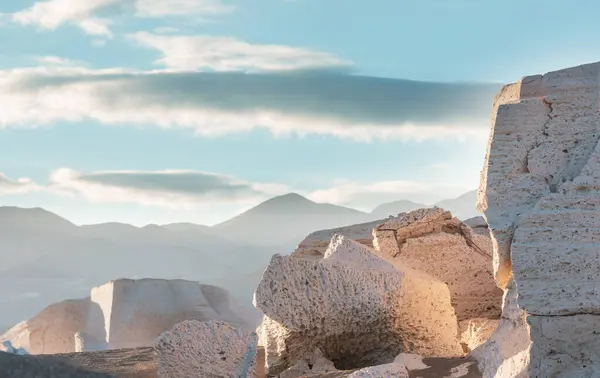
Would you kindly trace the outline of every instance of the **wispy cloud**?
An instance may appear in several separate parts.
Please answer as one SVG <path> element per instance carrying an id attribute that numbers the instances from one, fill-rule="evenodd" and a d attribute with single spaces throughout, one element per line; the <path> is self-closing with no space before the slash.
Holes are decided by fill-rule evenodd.
<path id="1" fill-rule="evenodd" d="M 231 12 L 235 8 L 218 0 L 47 0 L 37 2 L 27 8 L 12 14 L 12 20 L 23 25 L 35 25 L 48 30 L 53 30 L 65 24 L 71 24 L 78 27 L 88 34 L 97 36 L 112 37 L 113 34 L 110 29 L 111 19 L 105 13 L 120 14 L 132 14 L 138 17 L 152 18 L 173 16 L 180 17 L 202 17 Z"/>
<path id="2" fill-rule="evenodd" d="M 283 45 L 274 45 L 252 44 L 232 37 L 159 35 L 146 32 L 139 32 L 128 36 L 133 40 L 146 47 L 154 49 L 160 52 L 163 56 L 155 62 L 168 68 L 185 71 L 272 71 L 316 69 L 327 68 L 349 68 L 352 64 L 329 53 L 303 48 L 292 47 Z"/>
<path id="3" fill-rule="evenodd" d="M 244 74 L 231 72 L 202 73 L 192 72 L 132 72 L 120 69 L 102 70 L 68 67 L 43 67 L 0 71 L 0 100 L 5 110 L 0 115 L 0 127 L 48 125 L 59 122 L 92 120 L 107 124 L 128 124 L 169 128 L 187 128 L 202 136 L 215 136 L 247 131 L 258 128 L 267 129 L 275 136 L 317 134 L 367 141 L 377 138 L 407 140 L 488 138 L 489 106 L 499 85 L 443 84 L 358 76 L 326 72 Z"/>
<path id="4" fill-rule="evenodd" d="M 352 182 L 340 183 L 328 188 L 316 190 L 310 193 L 307 193 L 308 197 L 314 201 L 349 206 L 368 211 L 383 203 L 406 199 L 423 203 L 433 203 L 438 200 L 447 196 L 451 197 L 460 195 L 472 188 L 465 186 L 442 186 L 424 182 L 412 181 L 393 180 L 391 181 L 383 181 L 368 183 L 360 183 Z"/>
<path id="5" fill-rule="evenodd" d="M 76 0 L 48 0 L 34 3 L 31 7 L 15 13 L 12 16 L 13 21 L 17 22 L 23 25 L 36 25 L 46 29 L 52 30 L 66 23 L 71 23 L 78 26 L 88 34 L 108 36 L 112 35 L 108 28 L 109 20 L 93 17 L 93 13 L 116 4 L 123 0 L 88 0 L 84 1 Z"/>
<path id="6" fill-rule="evenodd" d="M 331 186 L 309 191 L 279 183 L 258 182 L 216 173 L 188 170 L 136 171 L 119 170 L 88 172 L 80 172 L 67 168 L 60 168 L 51 173 L 47 184 L 42 186 L 26 178 L 11 180 L 0 172 L 0 195 L 40 192 L 63 196 L 79 197 L 96 204 L 135 204 L 143 206 L 171 209 L 191 210 L 209 204 L 235 204 L 244 208 L 278 195 L 294 192 L 299 193 L 316 202 L 349 206 L 368 211 L 380 204 L 401 199 L 408 199 L 425 203 L 432 203 L 442 198 L 460 195 L 472 188 L 460 186 L 442 186 L 416 181 L 384 181 L 368 183 L 346 182 L 338 182 Z"/>
<path id="7" fill-rule="evenodd" d="M 134 203 L 147 206 L 157 206 L 167 208 L 192 208 L 198 204 L 211 202 L 240 203 L 251 203 L 268 198 L 274 195 L 286 193 L 288 189 L 283 185 L 264 183 L 254 183 L 231 177 L 212 173 L 188 170 L 142 171 L 106 171 L 87 173 L 82 173 L 66 168 L 62 168 L 53 172 L 50 179 L 51 183 L 46 190 L 62 194 L 80 196 L 93 203 Z"/>
<path id="8" fill-rule="evenodd" d="M 20 194 L 32 192 L 40 190 L 40 187 L 31 180 L 26 178 L 22 178 L 14 180 L 12 180 L 0 171 L 0 195 Z"/>

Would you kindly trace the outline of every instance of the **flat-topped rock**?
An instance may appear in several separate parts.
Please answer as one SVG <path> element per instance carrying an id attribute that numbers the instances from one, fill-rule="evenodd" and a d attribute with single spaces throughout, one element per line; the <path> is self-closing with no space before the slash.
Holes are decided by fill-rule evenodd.
<path id="1" fill-rule="evenodd" d="M 32 354 L 51 354 L 151 346 L 158 335 L 184 320 L 223 320 L 240 327 L 248 327 L 245 321 L 237 313 L 238 305 L 226 290 L 213 286 L 200 284 L 194 281 L 178 280 L 146 279 L 136 280 L 120 279 L 92 289 L 90 298 L 65 301 L 50 306 L 31 319 L 19 324 L 0 337 L 0 341 L 9 339 L 16 347 L 23 347 Z"/>
<path id="2" fill-rule="evenodd" d="M 382 255 L 396 266 L 408 267 L 428 274 L 449 285 L 452 296 L 452 302 L 459 321 L 475 318 L 500 318 L 502 292 L 494 283 L 492 268 L 492 244 L 489 236 L 474 233 L 470 227 L 441 208 L 427 208 L 402 214 L 379 225 L 373 230 L 374 238 L 374 246 Z"/>
<path id="3" fill-rule="evenodd" d="M 265 346 L 267 374 L 279 374 L 319 348 L 325 357 L 342 370 L 388 363 L 399 353 L 408 352 L 431 356 L 455 356 L 463 354 L 457 339 L 457 321 L 451 304 L 448 286 L 430 276 L 407 268 L 396 267 L 375 255 L 365 246 L 340 235 L 335 235 L 323 259 L 317 260 L 275 255 L 266 270 L 254 296 L 254 305 L 266 315 L 259 329 L 259 345 Z"/>

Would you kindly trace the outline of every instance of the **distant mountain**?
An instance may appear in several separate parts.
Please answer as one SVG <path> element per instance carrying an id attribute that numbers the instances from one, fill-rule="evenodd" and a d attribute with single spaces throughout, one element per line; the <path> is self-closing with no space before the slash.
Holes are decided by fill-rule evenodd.
<path id="1" fill-rule="evenodd" d="M 272 198 L 229 220 L 212 227 L 221 236 L 245 241 L 252 244 L 261 245 L 282 245 L 291 243 L 295 245 L 311 232 L 317 230 L 359 223 L 369 219 L 369 215 L 354 209 L 328 204 L 316 203 L 298 194 L 291 193 Z"/>
<path id="2" fill-rule="evenodd" d="M 190 223 L 171 223 L 173 224 L 168 224 L 160 226 L 161 227 L 169 230 L 175 232 L 198 231 L 203 232 L 210 233 L 211 227 L 207 226 Z"/>
<path id="3" fill-rule="evenodd" d="M 89 293 L 90 288 L 118 278 L 158 278 L 195 280 L 211 285 L 213 281 L 230 282 L 223 288 L 237 290 L 249 281 L 244 277 L 239 284 L 236 279 L 249 272 L 259 271 L 264 268 L 272 254 L 283 251 L 274 248 L 240 245 L 214 235 L 191 228 L 187 230 L 175 231 L 155 225 L 139 227 L 118 223 L 110 223 L 79 227 L 56 215 L 41 209 L 31 209 L 0 207 L 0 309 L 0 326 L 12 325 L 33 315 L 49 304 L 67 299 L 80 297 Z M 232 293 L 247 296 L 239 299 L 251 304 L 250 290 Z"/>
<path id="4" fill-rule="evenodd" d="M 407 200 L 401 200 L 387 203 L 378 206 L 370 212 L 374 219 L 381 219 L 389 217 L 391 215 L 396 216 L 400 213 L 413 211 L 417 209 L 431 207 L 428 205 L 414 202 Z"/>
<path id="5" fill-rule="evenodd" d="M 472 190 L 456 198 L 443 200 L 434 205 L 449 211 L 451 211 L 454 216 L 460 219 L 464 220 L 481 215 L 476 209 L 477 194 L 477 190 Z"/>

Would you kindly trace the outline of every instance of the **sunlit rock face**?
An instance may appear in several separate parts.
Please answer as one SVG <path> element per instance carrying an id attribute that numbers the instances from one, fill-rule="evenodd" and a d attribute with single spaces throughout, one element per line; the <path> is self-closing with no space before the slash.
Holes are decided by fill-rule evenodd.
<path id="1" fill-rule="evenodd" d="M 248 328 L 247 324 L 238 314 L 238 304 L 231 298 L 226 290 L 192 281 L 179 280 L 145 279 L 138 280 L 120 279 L 92 289 L 90 297 L 83 299 L 65 301 L 49 306 L 33 318 L 20 323 L 1 336 L 0 340 L 10 340 L 15 346 L 25 348 L 30 354 L 51 354 L 151 346 L 159 335 L 183 320 L 221 320 L 226 321 L 238 327 Z"/>
<path id="2" fill-rule="evenodd" d="M 499 319 L 501 311 L 502 291 L 494 283 L 492 267 L 492 243 L 487 232 L 476 233 L 465 223 L 454 217 L 451 213 L 440 208 L 428 208 L 400 214 L 375 227 L 373 231 L 375 249 L 396 266 L 406 267 L 426 273 L 448 284 L 458 320 L 463 321 L 476 318 L 491 319 Z"/>
<path id="3" fill-rule="evenodd" d="M 273 375 L 281 373 L 318 349 L 340 370 L 389 363 L 400 353 L 408 352 L 431 356 L 457 356 L 463 353 L 458 338 L 457 322 L 447 285 L 431 276 L 408 268 L 396 267 L 380 258 L 367 247 L 344 236 L 334 235 L 323 259 L 316 259 L 274 255 L 255 293 L 254 305 L 266 316 L 258 330 L 259 344 L 265 348 L 267 373 Z"/>
<path id="4" fill-rule="evenodd" d="M 492 128 L 479 193 L 478 208 L 484 213 L 494 241 L 494 267 L 496 282 L 515 300 L 505 302 L 503 318 L 515 320 L 500 327 L 490 342 L 498 345 L 498 340 L 511 341 L 510 333 L 501 333 L 515 325 L 523 329 L 510 332 L 527 333 L 532 344 L 528 354 L 526 345 L 523 353 L 513 349 L 514 354 L 492 364 L 483 356 L 485 377 L 593 377 L 600 373 L 600 357 L 594 352 L 600 345 L 600 336 L 591 331 L 600 325 L 600 297 L 595 283 L 600 272 L 598 247 L 600 240 L 600 124 L 599 100 L 600 62 L 535 76 L 526 77 L 517 83 L 505 86 L 497 96 L 493 107 Z M 514 356 L 520 363 L 509 362 Z M 527 364 L 523 370 L 519 363 Z"/>

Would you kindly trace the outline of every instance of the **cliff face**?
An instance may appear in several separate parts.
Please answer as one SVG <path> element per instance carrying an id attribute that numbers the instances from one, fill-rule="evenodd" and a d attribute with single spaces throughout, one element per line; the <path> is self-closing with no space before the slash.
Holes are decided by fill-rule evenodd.
<path id="1" fill-rule="evenodd" d="M 479 191 L 478 208 L 485 214 L 494 242 L 494 272 L 497 283 L 513 301 L 506 301 L 502 318 L 512 321 L 531 342 L 530 355 L 519 360 L 526 364 L 520 373 L 516 369 L 501 376 L 559 377 L 594 376 L 600 369 L 600 358 L 594 351 L 600 347 L 600 336 L 585 330 L 596 329 L 600 324 L 600 297 L 595 283 L 600 269 L 597 245 L 600 241 L 600 124 L 599 100 L 600 62 L 535 76 L 525 77 L 520 82 L 506 86 L 496 97 L 492 115 L 492 128 Z M 486 359 L 486 376 L 495 376 L 490 372 L 500 368 Z M 491 342 L 504 339 L 502 323 Z M 513 349 L 509 354 L 514 357 L 521 352 Z M 528 342 L 520 344 L 527 350 Z"/>

